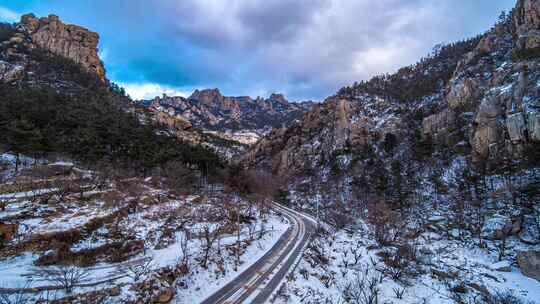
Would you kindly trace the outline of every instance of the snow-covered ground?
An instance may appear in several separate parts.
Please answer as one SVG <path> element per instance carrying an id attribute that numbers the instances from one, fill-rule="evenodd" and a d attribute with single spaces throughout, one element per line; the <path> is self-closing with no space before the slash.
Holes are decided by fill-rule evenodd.
<path id="1" fill-rule="evenodd" d="M 483 303 L 479 294 L 485 289 L 492 295 L 511 293 L 518 298 L 535 303 L 540 303 L 540 282 L 522 275 L 519 269 L 512 264 L 509 272 L 495 271 L 492 266 L 497 263 L 497 257 L 492 253 L 473 246 L 467 247 L 461 242 L 450 240 L 429 241 L 419 245 L 417 256 L 417 274 L 410 276 L 399 276 L 386 265 L 380 255 L 381 250 L 374 241 L 370 241 L 367 232 L 360 229 L 353 233 L 342 231 L 315 240 L 305 254 L 295 272 L 281 289 L 275 303 L 346 303 L 347 296 L 352 303 L 418 303 L 447 304 L 456 303 L 459 299 L 466 303 Z M 350 299 L 355 297 L 366 299 L 376 294 L 379 302 L 356 301 Z"/>
<path id="2" fill-rule="evenodd" d="M 33 189 L 25 192 L 3 193 L 1 197 L 5 205 L 0 212 L 0 222 L 4 221 L 19 226 L 16 233 L 0 256 L 0 288 L 15 289 L 58 285 L 49 278 L 36 273 L 59 268 L 56 256 L 67 253 L 68 259 L 83 259 L 88 266 L 68 266 L 85 274 L 77 284 L 99 284 L 87 287 L 76 287 L 73 294 L 83 294 L 117 286 L 121 291 L 110 299 L 111 303 L 140 300 L 149 301 L 153 299 L 154 283 L 160 272 L 169 269 L 187 269 L 174 282 L 174 303 L 195 303 L 201 301 L 226 284 L 262 257 L 277 241 L 289 226 L 287 220 L 280 215 L 242 198 L 217 194 L 210 196 L 174 196 L 161 189 L 152 188 L 150 179 L 139 180 L 141 192 L 135 196 L 124 194 L 113 188 L 99 191 L 95 190 L 59 197 L 60 190 L 56 188 Z M 207 264 L 202 262 L 207 246 L 205 234 L 206 229 L 216 238 L 210 246 Z M 54 299 L 68 296 L 63 289 L 52 291 Z M 236 211 L 241 213 L 243 218 L 238 234 L 236 218 Z M 138 268 L 143 270 L 136 278 L 131 269 Z M 37 300 L 42 294 L 31 294 L 29 299 Z M 40 201 L 41 196 L 46 196 L 45 204 Z M 235 252 L 240 247 L 238 262 Z M 64 263 L 66 258 L 60 258 Z"/>
<path id="3" fill-rule="evenodd" d="M 207 270 L 201 269 L 189 278 L 188 288 L 178 290 L 173 303 L 198 303 L 212 294 L 231 281 L 261 258 L 278 240 L 287 229 L 289 224 L 286 220 L 276 216 L 269 218 L 267 225 L 270 230 L 263 238 L 253 241 L 241 257 L 241 264 L 236 268 L 233 257 L 229 257 L 225 266 L 225 274 L 222 273 L 215 265 Z M 222 245 L 232 245 L 236 240 L 235 235 L 222 240 Z"/>

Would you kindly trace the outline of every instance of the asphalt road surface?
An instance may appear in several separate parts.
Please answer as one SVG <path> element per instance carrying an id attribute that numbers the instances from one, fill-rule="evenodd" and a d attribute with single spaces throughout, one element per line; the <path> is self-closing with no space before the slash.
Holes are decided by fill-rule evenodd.
<path id="1" fill-rule="evenodd" d="M 230 304 L 247 303 L 267 303 L 280 284 L 295 265 L 310 237 L 311 233 L 315 230 L 316 222 L 313 218 L 275 203 L 275 209 L 281 212 L 289 221 L 291 225 L 272 248 L 260 259 L 228 284 L 219 290 L 202 302 L 203 304 L 224 303 Z"/>

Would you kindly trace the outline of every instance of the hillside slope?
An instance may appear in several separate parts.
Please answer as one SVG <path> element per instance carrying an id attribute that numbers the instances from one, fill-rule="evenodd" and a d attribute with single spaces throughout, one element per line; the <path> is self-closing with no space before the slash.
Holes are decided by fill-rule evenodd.
<path id="1" fill-rule="evenodd" d="M 338 230 L 346 227 L 351 235 L 365 223 L 370 229 L 362 231 L 362 239 L 367 234 L 384 250 L 402 246 L 432 246 L 432 234 L 453 241 L 453 245 L 484 250 L 491 259 L 508 261 L 520 267 L 523 274 L 539 279 L 519 257 L 519 252 L 538 252 L 539 245 L 540 183 L 540 43 L 540 1 L 519 0 L 512 13 L 503 15 L 494 27 L 479 37 L 443 46 L 416 64 L 399 70 L 394 74 L 381 76 L 341 89 L 288 128 L 276 129 L 249 150 L 239 161 L 255 168 L 266 168 L 289 182 L 280 196 L 283 203 L 310 211 Z M 386 265 L 397 271 L 403 271 L 396 261 L 386 260 Z M 444 267 L 436 264 L 430 267 Z"/>
<path id="2" fill-rule="evenodd" d="M 326 224 L 306 252 L 290 282 L 284 283 L 279 303 L 369 302 L 416 303 L 530 303 L 537 303 L 540 272 L 533 264 L 540 261 L 540 68 L 540 0 L 519 0 L 511 14 L 504 14 L 493 28 L 478 37 L 437 48 L 417 64 L 343 88 L 289 127 L 274 130 L 237 160 L 251 167 L 270 170 L 288 182 L 279 195 L 282 203 L 310 212 Z"/>
<path id="3" fill-rule="evenodd" d="M 446 152 L 450 157 L 464 156 L 475 166 L 495 165 L 506 156 L 517 161 L 524 160 L 524 151 L 540 142 L 539 86 L 540 82 L 537 30 L 540 25 L 530 10 L 538 10 L 537 2 L 519 1 L 514 13 L 505 17 L 487 33 L 476 38 L 448 45 L 436 50 L 417 64 L 400 70 L 396 74 L 379 76 L 368 81 L 344 88 L 308 113 L 298 122 L 287 128 L 276 129 L 250 150 L 243 159 L 252 165 L 266 167 L 281 175 L 297 176 L 310 171 L 332 167 L 336 159 L 346 157 L 355 159 L 370 157 L 367 153 L 376 153 L 376 157 L 388 159 L 393 157 L 391 149 L 401 146 L 399 158 L 414 160 L 413 152 L 419 152 L 422 147 Z"/>
<path id="4" fill-rule="evenodd" d="M 131 101 L 121 88 L 107 80 L 104 67 L 97 54 L 98 35 L 78 26 L 65 24 L 55 15 L 39 19 L 30 14 L 22 17 L 21 22 L 14 25 L 2 24 L 0 51 L 0 143 L 3 150 L 40 157 L 51 155 L 59 155 L 87 162 L 108 161 L 143 170 L 175 160 L 193 164 L 217 163 L 218 159 L 215 154 L 200 146 L 187 144 L 171 136 L 161 135 L 156 127 L 145 122 L 144 117 L 135 114 Z"/>

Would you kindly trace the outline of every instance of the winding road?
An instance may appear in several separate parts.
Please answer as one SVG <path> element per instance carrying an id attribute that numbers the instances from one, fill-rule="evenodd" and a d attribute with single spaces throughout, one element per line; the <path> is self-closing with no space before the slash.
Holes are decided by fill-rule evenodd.
<path id="1" fill-rule="evenodd" d="M 228 284 L 226 285 L 202 302 L 203 304 L 224 303 L 230 304 L 247 303 L 267 303 L 285 278 L 288 273 L 292 270 L 300 257 L 310 237 L 316 226 L 316 222 L 313 218 L 281 205 L 275 203 L 274 208 L 288 218 L 291 225 L 272 248 L 260 259 Z"/>

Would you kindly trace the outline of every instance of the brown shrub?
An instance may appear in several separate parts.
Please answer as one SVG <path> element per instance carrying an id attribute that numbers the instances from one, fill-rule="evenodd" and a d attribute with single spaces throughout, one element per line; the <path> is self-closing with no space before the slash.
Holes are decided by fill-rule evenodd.
<path id="1" fill-rule="evenodd" d="M 374 200 L 367 203 L 368 215 L 367 220 L 374 228 L 375 237 L 378 243 L 383 246 L 389 245 L 396 241 L 397 235 L 397 231 L 394 229 L 399 220 L 399 214 L 391 208 L 390 204 L 383 201 Z"/>

